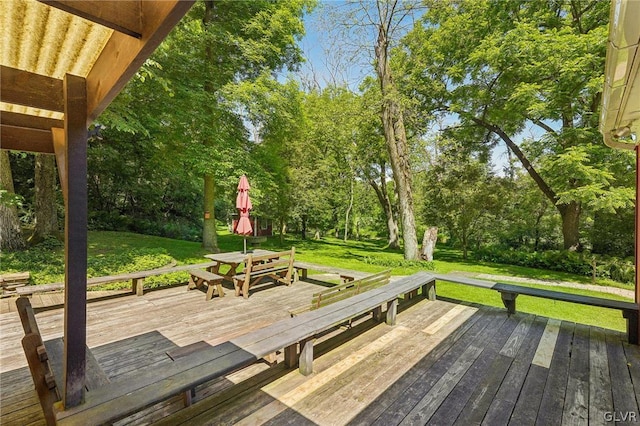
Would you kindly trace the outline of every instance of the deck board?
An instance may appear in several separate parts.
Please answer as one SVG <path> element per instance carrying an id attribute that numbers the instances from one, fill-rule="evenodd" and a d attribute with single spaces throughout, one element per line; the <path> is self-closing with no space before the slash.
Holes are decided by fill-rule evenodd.
<path id="1" fill-rule="evenodd" d="M 565 423 L 606 424 L 604 412 L 637 412 L 640 395 L 640 348 L 623 343 L 623 333 L 520 313 L 508 317 L 503 309 L 416 298 L 401 306 L 395 327 L 365 317 L 323 334 L 314 345 L 314 373 L 307 377 L 281 363 L 272 368 L 263 362 L 197 387 L 193 406 L 185 411 L 180 395 L 118 421 L 115 425 L 246 424 L 342 425 L 399 424 L 461 425 L 478 424 L 549 425 Z M 140 297 L 130 295 L 102 299 L 88 303 L 88 345 L 109 379 L 118 381 L 144 369 L 158 369 L 173 363 L 165 352 L 200 341 L 215 345 L 289 317 L 288 311 L 309 302 L 313 293 L 324 287 L 301 281 L 291 286 L 257 287 L 248 300 L 228 294 L 206 302 L 203 291 L 187 291 L 185 286 L 147 292 Z M 23 332 L 16 312 L 0 313 L 0 336 L 1 424 L 45 424 L 20 345 Z M 45 341 L 62 335 L 63 311 L 55 307 L 35 313 Z M 49 303 L 58 301 L 59 297 L 51 293 Z"/>

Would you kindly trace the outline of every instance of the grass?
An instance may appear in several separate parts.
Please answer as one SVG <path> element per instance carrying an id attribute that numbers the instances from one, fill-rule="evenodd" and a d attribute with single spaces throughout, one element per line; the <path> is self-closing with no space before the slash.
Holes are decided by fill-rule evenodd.
<path id="1" fill-rule="evenodd" d="M 419 271 L 433 269 L 440 273 L 463 273 L 471 275 L 485 274 L 522 277 L 540 280 L 555 280 L 591 284 L 590 278 L 558 272 L 510 265 L 494 264 L 463 259 L 460 251 L 444 246 L 438 247 L 435 252 L 435 261 L 430 265 L 423 262 L 405 262 L 401 251 L 387 249 L 383 240 L 345 241 L 333 238 L 325 238 L 321 240 L 303 240 L 287 236 L 281 243 L 278 237 L 269 238 L 262 248 L 273 250 L 283 250 L 296 246 L 296 258 L 303 261 L 374 273 L 390 268 L 384 265 L 403 265 L 392 267 L 392 275 L 409 275 Z M 106 275 L 163 266 L 172 258 L 179 264 L 201 263 L 208 252 L 198 243 L 151 236 L 119 232 L 91 231 L 88 240 L 90 264 L 96 265 L 90 272 L 94 276 Z M 612 329 L 625 330 L 626 322 L 618 311 L 524 296 L 520 296 L 517 303 L 518 311 Z M 0 253 L 0 264 L 4 272 L 31 270 L 34 285 L 60 281 L 64 279 L 63 258 L 63 248 L 58 246 L 26 252 L 21 255 L 10 253 Z M 438 283 L 438 296 L 485 305 L 502 307 L 499 292 L 451 283 Z M 243 238 L 219 228 L 218 243 L 221 251 L 236 251 L 243 249 Z M 156 277 L 150 277 L 145 283 L 153 287 L 186 282 L 186 273 L 177 273 Z M 598 297 L 629 300 L 609 294 L 581 289 L 538 285 L 530 286 Z M 103 289 L 127 287 L 129 282 L 99 287 Z M 608 281 L 600 280 L 595 284 L 610 285 Z M 632 290 L 632 286 L 617 285 Z"/>

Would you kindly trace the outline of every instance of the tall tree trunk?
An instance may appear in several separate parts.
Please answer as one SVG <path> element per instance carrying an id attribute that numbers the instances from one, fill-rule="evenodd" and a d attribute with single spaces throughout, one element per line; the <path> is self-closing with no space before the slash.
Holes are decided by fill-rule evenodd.
<path id="1" fill-rule="evenodd" d="M 375 47 L 376 63 L 376 71 L 379 81 L 383 99 L 381 111 L 381 117 L 386 141 L 400 205 L 400 212 L 403 226 L 402 231 L 404 246 L 404 258 L 410 260 L 417 260 L 419 254 L 414 215 L 412 191 L 412 179 L 407 139 L 403 119 L 402 109 L 397 99 L 397 92 L 392 78 L 388 55 L 389 47 L 388 33 L 390 17 L 383 17 L 382 21 L 378 27 L 378 39 Z"/>
<path id="2" fill-rule="evenodd" d="M 59 227 L 57 214 L 56 191 L 56 181 L 57 177 L 55 159 L 54 155 L 42 154 L 36 154 L 35 159 L 35 197 L 34 201 L 35 211 L 35 227 L 33 233 L 29 239 L 31 244 L 35 244 L 51 236 L 57 238 L 61 238 Z"/>
<path id="3" fill-rule="evenodd" d="M 381 174 L 381 183 L 379 186 L 374 179 L 369 179 L 369 183 L 374 190 L 377 196 L 385 215 L 388 234 L 388 246 L 395 249 L 399 248 L 399 234 L 398 225 L 394 217 L 392 204 L 386 189 L 386 181 L 384 177 L 384 170 Z"/>
<path id="4" fill-rule="evenodd" d="M 344 243 L 345 242 L 349 239 L 348 238 L 349 220 L 351 211 L 353 207 L 354 197 L 354 186 L 353 179 L 351 179 L 350 190 L 350 197 L 349 204 L 346 211 L 345 218 L 345 219 Z"/>
<path id="5" fill-rule="evenodd" d="M 17 209 L 14 204 L 8 204 L 6 199 L 0 200 L 0 249 L 10 251 L 23 249 L 25 245 L 18 216 Z M 0 150 L 0 189 L 7 191 L 8 198 L 12 198 L 15 194 L 10 164 L 8 151 L 4 150 Z"/>
<path id="6" fill-rule="evenodd" d="M 216 226 L 214 206 L 214 179 L 212 174 L 205 174 L 204 179 L 204 214 L 203 237 L 203 248 L 216 252 L 219 251 L 217 240 Z"/>
<path id="7" fill-rule="evenodd" d="M 219 251 L 217 240 L 217 236 L 214 207 L 215 195 L 215 183 L 213 174 L 209 173 L 205 173 L 204 178 L 204 215 L 203 238 L 203 248 L 217 252 Z M 215 6 L 213 0 L 205 1 L 205 13 L 202 20 L 205 28 L 214 21 L 215 15 Z M 209 44 L 206 48 L 206 55 L 207 63 L 211 63 L 216 60 L 215 51 Z M 204 88 L 205 92 L 213 93 L 216 90 L 211 81 L 205 81 Z"/>
<path id="8" fill-rule="evenodd" d="M 575 251 L 580 249 L 579 230 L 579 219 L 581 212 L 581 208 L 580 203 L 572 202 L 568 204 L 562 204 L 557 206 L 562 218 L 562 231 L 564 243 L 564 248 L 570 251 Z"/>

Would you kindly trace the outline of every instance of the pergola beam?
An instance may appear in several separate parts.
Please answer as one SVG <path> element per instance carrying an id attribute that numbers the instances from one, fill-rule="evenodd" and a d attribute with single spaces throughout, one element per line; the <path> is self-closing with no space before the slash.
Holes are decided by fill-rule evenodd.
<path id="1" fill-rule="evenodd" d="M 155 2 L 145 1 L 140 2 L 142 20 L 141 39 L 136 39 L 115 31 L 95 63 L 87 78 L 88 106 L 88 118 L 91 123 L 109 104 L 139 69 L 151 54 L 190 8 L 195 0 L 172 0 Z"/>
<path id="2" fill-rule="evenodd" d="M 52 134 L 50 130 L 37 129 L 0 124 L 0 149 L 13 150 L 54 154 L 52 138 Z M 2 115 L 6 114 L 3 111 Z"/>
<path id="3" fill-rule="evenodd" d="M 59 112 L 63 112 L 62 80 L 5 66 L 0 66 L 0 86 L 2 89 L 0 92 L 0 100 L 9 104 L 21 105 L 41 109 Z"/>
<path id="4" fill-rule="evenodd" d="M 0 111 L 0 124 L 12 126 L 31 128 L 32 129 L 49 130 L 54 127 L 58 127 L 62 128 L 64 124 L 63 120 L 13 112 Z"/>
<path id="5" fill-rule="evenodd" d="M 86 1 L 80 2 L 76 0 L 38 0 L 43 3 L 109 28 L 132 37 L 141 38 L 142 35 L 141 0 L 128 0 L 110 1 L 112 0 Z"/>

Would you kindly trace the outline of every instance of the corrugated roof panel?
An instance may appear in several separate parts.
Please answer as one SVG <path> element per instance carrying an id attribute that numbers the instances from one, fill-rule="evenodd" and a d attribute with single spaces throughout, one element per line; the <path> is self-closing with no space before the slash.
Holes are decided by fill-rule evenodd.
<path id="1" fill-rule="evenodd" d="M 66 73 L 86 77 L 90 71 L 112 34 L 113 30 L 39 2 L 34 0 L 0 0 L 0 22 L 2 26 L 1 56 L 3 65 L 18 69 L 59 79 L 63 78 Z M 2 110 L 24 113 L 34 115 L 59 118 L 55 112 L 4 104 Z"/>

